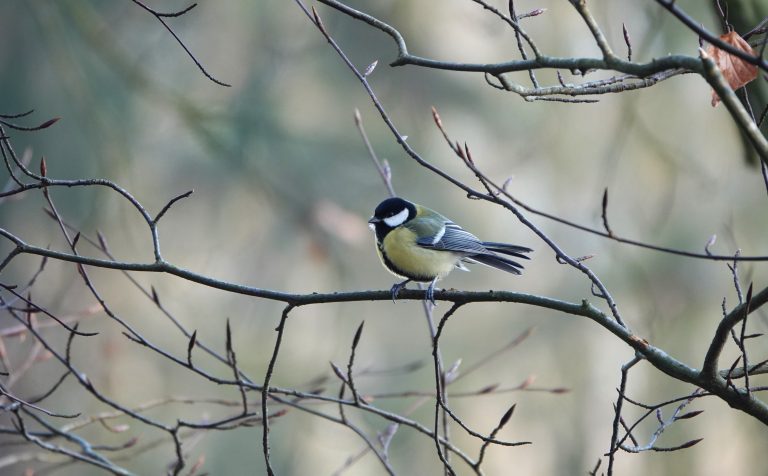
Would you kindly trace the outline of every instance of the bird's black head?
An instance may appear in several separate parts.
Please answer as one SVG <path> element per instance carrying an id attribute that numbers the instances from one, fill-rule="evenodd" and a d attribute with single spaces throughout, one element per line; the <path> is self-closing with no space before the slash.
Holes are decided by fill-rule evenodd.
<path id="1" fill-rule="evenodd" d="M 415 217 L 417 212 L 416 207 L 413 203 L 398 197 L 383 200 L 376 208 L 374 212 L 374 216 L 369 220 L 369 224 L 376 233 L 377 238 L 380 242 L 388 232 Z"/>

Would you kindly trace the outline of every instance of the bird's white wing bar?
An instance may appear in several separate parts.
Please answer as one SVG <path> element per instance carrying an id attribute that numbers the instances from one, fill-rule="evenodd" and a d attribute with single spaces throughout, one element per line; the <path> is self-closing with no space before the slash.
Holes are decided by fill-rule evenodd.
<path id="1" fill-rule="evenodd" d="M 440 242 L 444 235 L 446 230 L 446 225 L 444 224 L 442 228 L 432 237 L 432 245 L 435 245 Z"/>

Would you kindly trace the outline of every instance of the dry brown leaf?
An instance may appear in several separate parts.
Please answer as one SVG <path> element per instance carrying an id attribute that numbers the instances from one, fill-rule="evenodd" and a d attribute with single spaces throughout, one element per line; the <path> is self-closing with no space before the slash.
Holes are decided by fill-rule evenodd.
<path id="1" fill-rule="evenodd" d="M 756 65 L 751 64 L 710 44 L 706 51 L 712 58 L 733 90 L 737 90 L 758 77 L 758 69 Z M 722 41 L 750 55 L 756 55 L 751 46 L 737 32 L 733 31 L 720 36 Z M 712 107 L 716 106 L 720 100 L 719 96 L 713 90 L 712 95 Z"/>

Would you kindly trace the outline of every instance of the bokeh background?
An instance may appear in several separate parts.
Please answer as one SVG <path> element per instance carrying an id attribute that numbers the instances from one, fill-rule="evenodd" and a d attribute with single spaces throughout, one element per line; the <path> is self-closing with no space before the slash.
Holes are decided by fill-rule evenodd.
<path id="1" fill-rule="evenodd" d="M 397 193 L 439 210 L 485 239 L 523 244 L 537 249 L 524 275 L 517 278 L 487 268 L 452 275 L 443 286 L 469 290 L 508 289 L 575 301 L 591 297 L 588 281 L 576 271 L 556 263 L 552 252 L 509 214 L 488 204 L 467 200 L 461 191 L 412 162 L 396 144 L 358 83 L 293 1 L 202 1 L 190 14 L 168 21 L 212 75 L 233 85 L 226 89 L 206 80 L 158 21 L 130 2 L 5 0 L 0 7 L 0 113 L 37 110 L 32 123 L 60 115 L 61 122 L 39 134 L 12 133 L 16 150 L 31 155 L 34 167 L 44 154 L 52 178 L 106 177 L 122 185 L 155 213 L 173 196 L 194 188 L 194 196 L 175 205 L 160 226 L 163 253 L 169 261 L 200 273 L 248 285 L 300 293 L 389 288 L 394 279 L 380 267 L 365 220 L 386 193 L 353 123 L 353 110 L 358 107 L 377 153 L 389 161 Z M 758 168 L 747 163 L 738 133 L 724 107 L 711 108 L 707 83 L 693 75 L 677 77 L 647 90 L 603 97 L 599 104 L 530 103 L 486 86 L 482 75 L 386 66 L 395 56 L 394 44 L 384 35 L 318 4 L 325 26 L 360 68 L 379 60 L 370 82 L 409 143 L 430 162 L 471 184 L 473 177 L 447 147 L 431 119 L 430 106 L 437 107 L 451 136 L 470 145 L 477 165 L 498 182 L 512 177 L 510 192 L 533 207 L 598 228 L 602 193 L 610 189 L 609 221 L 617 235 L 699 252 L 714 233 L 716 253 L 768 254 L 766 191 Z M 517 402 L 516 414 L 499 438 L 534 442 L 528 447 L 489 449 L 486 474 L 584 475 L 608 449 L 620 365 L 633 357 L 631 350 L 591 321 L 522 305 L 480 304 L 464 307 L 448 324 L 442 340 L 444 361 L 468 367 L 529 328 L 536 330 L 526 341 L 451 387 L 457 393 L 497 383 L 506 388 L 535 377 L 530 389 L 569 388 L 569 393 L 530 391 L 451 399 L 454 410 L 479 431 L 489 432 L 510 404 Z M 681 258 L 618 244 L 533 216 L 532 220 L 573 256 L 595 255 L 588 263 L 613 293 L 633 331 L 693 367 L 699 367 L 721 314 L 721 301 L 737 302 L 726 264 Z M 366 320 L 356 365 L 375 372 L 421 362 L 415 370 L 361 375 L 357 387 L 366 395 L 433 388 L 428 331 L 419 302 L 312 305 L 292 313 L 273 383 L 284 387 L 311 388 L 313 380 L 332 376 L 328 362 L 345 363 L 356 326 Z M 72 265 L 51 262 L 38 285 L 38 300 L 63 316 L 89 314 L 82 325 L 100 336 L 79 341 L 73 356 L 96 384 L 122 404 L 134 406 L 167 396 L 238 399 L 237 391 L 201 380 L 127 340 L 95 306 Z M 714 400 L 701 400 L 689 407 L 706 413 L 673 426 L 658 441 L 666 447 L 704 436 L 696 447 L 675 453 L 620 454 L 616 474 L 753 474 L 765 461 L 766 427 Z M 389 0 L 351 2 L 399 28 L 414 54 L 448 60 L 489 63 L 518 57 L 512 30 L 470 0 L 428 1 Z M 223 352 L 225 319 L 230 319 L 241 369 L 259 379 L 271 354 L 281 306 L 267 301 L 220 292 L 169 276 L 137 275 L 138 281 L 156 288 L 163 304 L 200 338 Z M 273 423 L 271 435 L 275 468 L 280 475 L 330 474 L 364 446 L 349 430 L 294 410 Z M 150 262 L 150 234 L 134 210 L 114 193 L 93 188 L 51 191 L 65 219 L 92 236 L 99 229 L 121 260 Z M 623 51 L 622 22 L 631 34 L 635 57 L 644 60 L 673 53 L 696 55 L 698 39 L 653 2 L 593 1 L 590 5 L 616 51 Z M 187 342 L 165 317 L 118 272 L 93 269 L 98 288 L 121 316 L 159 345 L 183 357 Z M 546 7 L 546 14 L 523 22 L 540 47 L 551 55 L 594 56 L 599 51 L 568 1 L 517 1 L 519 12 Z M 190 460 L 204 455 L 208 474 L 263 474 L 260 427 L 197 435 Z M 43 195 L 36 192 L 0 204 L 1 225 L 34 244 L 65 249 L 55 224 L 43 214 Z M 440 474 L 432 440 L 400 428 L 390 449 L 393 466 L 404 474 Z M 642 363 L 631 373 L 628 395 L 648 404 L 693 391 Z M 174 457 L 168 439 L 121 462 L 138 474 L 159 474 Z M 107 409 L 69 382 L 45 405 L 63 412 L 96 413 Z M 213 405 L 168 404 L 148 413 L 165 421 L 223 416 L 232 410 Z M 47 388 L 61 368 L 51 361 L 38 363 L 14 389 L 22 396 Z M 721 27 L 709 3 L 690 0 L 676 2 L 714 32 Z M 28 279 L 40 260 L 21 256 L 2 274 L 3 283 Z M 111 445 L 128 437 L 93 425 L 82 435 Z M 765 265 L 741 264 L 742 282 L 767 283 Z M 354 420 L 372 435 L 386 427 L 387 421 L 352 412 Z M 32 341 L 15 338 L 6 342 L 11 361 L 22 361 Z M 384 474 L 370 454 L 344 474 Z M 418 398 L 377 399 L 384 409 L 405 413 Z M 128 420 L 141 446 L 162 435 Z M 475 454 L 479 442 L 454 428 L 456 443 Z M 54 474 L 101 474 L 97 469 L 80 466 L 58 468 Z M 429 426 L 434 408 L 426 403 L 411 415 Z M 750 320 L 753 332 L 764 332 L 768 322 L 762 311 Z M 183 1 L 150 2 L 163 12 L 183 8 Z M 199 355 L 202 366 L 229 378 L 228 370 Z M 0 451 L 6 457 L 31 450 L 5 442 Z M 762 338 L 749 349 L 755 361 L 766 357 Z M 646 440 L 656 428 L 652 420 L 635 433 Z M 9 474 L 21 474 L 30 463 L 7 467 Z M 552 72 L 541 72 L 542 82 L 557 82 Z M 720 362 L 730 363 L 736 355 L 731 347 Z M 333 377 L 323 385 L 336 393 Z"/>

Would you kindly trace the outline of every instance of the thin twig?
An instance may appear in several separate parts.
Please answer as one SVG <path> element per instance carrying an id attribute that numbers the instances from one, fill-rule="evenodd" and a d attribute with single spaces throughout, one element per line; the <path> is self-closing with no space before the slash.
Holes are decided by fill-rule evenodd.
<path id="1" fill-rule="evenodd" d="M 642 359 L 637 355 L 621 367 L 621 379 L 618 391 L 618 395 L 614 410 L 615 414 L 612 428 L 612 432 L 607 471 L 607 476 L 612 476 L 615 456 L 619 444 L 618 439 L 619 426 L 621 419 L 623 403 L 625 396 L 627 379 L 630 369 Z M 632 434 L 628 430 L 627 435 Z"/>
<path id="2" fill-rule="evenodd" d="M 196 3 L 192 4 L 188 7 L 179 11 L 170 13 L 160 13 L 138 0 L 130 0 L 135 4 L 151 14 L 160 22 L 182 48 L 199 69 L 208 79 L 217 84 L 226 87 L 230 87 L 232 86 L 217 79 L 210 74 L 181 39 L 170 26 L 166 23 L 165 18 L 175 18 L 184 15 L 198 5 Z"/>
<path id="3" fill-rule="evenodd" d="M 269 384 L 273 374 L 283 336 L 285 324 L 291 311 L 294 306 L 289 304 L 283 309 L 280 321 L 276 329 L 277 335 L 273 351 L 264 380 L 262 387 L 262 412 L 263 420 L 262 447 L 267 471 L 270 476 L 274 475 L 270 460 L 269 431 L 269 422 L 266 416 L 268 413 L 268 407 L 267 402 L 270 396 L 270 389 Z"/>

